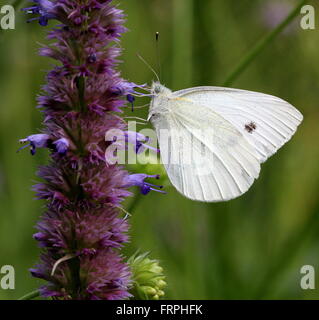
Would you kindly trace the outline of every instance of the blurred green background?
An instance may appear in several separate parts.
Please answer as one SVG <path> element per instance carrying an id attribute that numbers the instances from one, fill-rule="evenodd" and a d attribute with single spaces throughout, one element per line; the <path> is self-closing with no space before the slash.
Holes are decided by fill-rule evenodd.
<path id="1" fill-rule="evenodd" d="M 166 187 L 168 195 L 152 193 L 136 202 L 131 219 L 131 242 L 125 250 L 129 255 L 137 249 L 151 252 L 151 257 L 159 259 L 165 270 L 168 284 L 167 299 L 317 299 L 319 295 L 319 282 L 315 290 L 301 290 L 300 285 L 300 268 L 307 264 L 313 265 L 319 274 L 319 107 L 319 53 L 319 20 L 315 30 L 304 30 L 299 27 L 300 14 L 293 24 L 275 39 L 236 80 L 232 86 L 276 95 L 292 103 L 304 114 L 304 121 L 291 141 L 262 166 L 261 176 L 247 193 L 240 198 L 225 203 L 207 204 L 186 200 L 171 187 Z M 124 49 L 121 68 L 124 77 L 137 83 L 150 83 L 154 76 L 136 57 L 137 51 L 157 68 L 154 34 L 158 30 L 161 34 L 160 46 L 163 84 L 174 90 L 200 85 L 220 85 L 242 57 L 294 7 L 295 1 L 249 0 L 121 0 L 120 5 L 128 16 L 127 27 L 131 30 L 124 37 L 121 45 Z M 43 203 L 34 200 L 34 195 L 30 188 L 36 179 L 35 172 L 37 166 L 47 161 L 47 150 L 40 150 L 34 158 L 27 151 L 17 154 L 18 141 L 41 128 L 41 113 L 35 109 L 35 99 L 44 80 L 45 71 L 51 67 L 52 61 L 36 55 L 41 42 L 45 44 L 45 29 L 36 24 L 26 24 L 24 15 L 17 10 L 15 31 L 0 31 L 0 246 L 0 267 L 5 264 L 14 265 L 16 272 L 16 290 L 0 290 L 0 299 L 15 299 L 37 287 L 40 281 L 32 278 L 27 270 L 37 262 L 39 250 L 31 235 L 35 232 L 34 226 L 43 209 Z M 137 109 L 136 115 L 145 117 L 147 109 Z M 316 18 L 319 18 L 319 7 L 315 1 L 309 1 L 316 9 Z M 148 168 L 151 172 L 158 173 L 158 167 Z M 146 102 L 141 99 L 136 103 L 141 105 Z M 7 4 L 6 0 L 1 0 L 0 5 Z M 137 172 L 145 169 L 136 167 Z M 126 203 L 129 208 L 131 199 Z"/>

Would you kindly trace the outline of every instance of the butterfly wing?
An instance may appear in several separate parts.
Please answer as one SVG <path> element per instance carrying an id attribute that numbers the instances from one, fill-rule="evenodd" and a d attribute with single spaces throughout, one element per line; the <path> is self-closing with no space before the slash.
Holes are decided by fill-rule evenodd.
<path id="1" fill-rule="evenodd" d="M 177 98 L 169 100 L 168 108 L 170 112 L 162 114 L 151 120 L 157 132 L 161 153 L 161 158 L 171 182 L 178 191 L 190 199 L 209 202 L 226 201 L 237 197 L 247 191 L 259 174 L 260 166 L 258 155 L 251 144 L 245 139 L 242 133 L 229 122 L 219 115 L 211 108 L 186 99 Z"/>
<path id="2" fill-rule="evenodd" d="M 254 148 L 258 154 L 261 162 L 264 162 L 292 137 L 303 118 L 302 114 L 295 108 L 287 102 L 279 98 L 270 95 L 254 92 L 236 89 L 217 87 L 197 87 L 174 92 L 173 96 L 189 100 L 194 101 L 198 104 L 209 107 L 234 126 L 247 140 Z"/>

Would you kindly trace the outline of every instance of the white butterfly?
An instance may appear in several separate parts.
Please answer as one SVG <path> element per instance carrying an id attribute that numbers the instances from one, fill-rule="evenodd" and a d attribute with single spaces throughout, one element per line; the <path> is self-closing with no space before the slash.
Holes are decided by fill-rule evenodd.
<path id="1" fill-rule="evenodd" d="M 176 189 L 186 197 L 194 200 L 210 202 L 226 201 L 238 197 L 247 191 L 259 175 L 261 163 L 265 161 L 292 137 L 303 118 L 302 114 L 290 104 L 279 98 L 265 94 L 236 89 L 217 87 L 197 87 L 173 92 L 158 82 L 154 82 L 151 89 L 152 98 L 148 118 L 155 128 L 160 145 L 161 157 L 169 178 Z"/>

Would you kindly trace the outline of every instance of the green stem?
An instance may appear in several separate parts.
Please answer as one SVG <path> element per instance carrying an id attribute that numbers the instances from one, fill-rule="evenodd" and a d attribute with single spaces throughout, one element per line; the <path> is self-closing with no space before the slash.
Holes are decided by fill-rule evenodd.
<path id="1" fill-rule="evenodd" d="M 35 290 L 19 298 L 18 300 L 31 300 L 35 298 L 40 296 L 40 292 L 37 288 L 37 290 Z"/>
<path id="2" fill-rule="evenodd" d="M 69 260 L 68 263 L 69 268 L 71 276 L 71 285 L 73 294 L 72 295 L 74 299 L 78 299 L 79 292 L 81 291 L 81 287 L 80 270 L 80 261 L 78 257 L 76 257 L 74 258 Z"/>
<path id="3" fill-rule="evenodd" d="M 142 198 L 142 194 L 140 193 L 138 193 L 138 195 L 137 193 L 131 202 L 127 209 L 127 211 L 131 214 L 132 211 L 137 207 L 139 203 Z"/>
<path id="4" fill-rule="evenodd" d="M 262 51 L 265 47 L 273 41 L 276 37 L 278 35 L 287 27 L 300 12 L 301 7 L 306 3 L 306 0 L 302 0 L 291 12 L 278 26 L 257 42 L 255 46 L 248 52 L 229 75 L 223 84 L 223 86 L 227 86 L 231 85 L 234 81 L 252 62 Z"/>
<path id="5" fill-rule="evenodd" d="M 81 112 L 85 112 L 86 111 L 85 98 L 85 78 L 82 76 L 80 76 L 77 80 L 77 85 L 79 94 L 79 98 L 80 110 Z"/>

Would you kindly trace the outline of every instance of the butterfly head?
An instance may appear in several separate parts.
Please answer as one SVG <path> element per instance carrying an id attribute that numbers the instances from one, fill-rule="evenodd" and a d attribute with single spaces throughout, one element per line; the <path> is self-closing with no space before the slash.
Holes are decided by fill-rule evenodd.
<path id="1" fill-rule="evenodd" d="M 171 93 L 171 90 L 167 88 L 159 82 L 157 81 L 155 82 L 153 82 L 151 88 L 151 94 L 154 96 L 163 95 L 167 95 Z"/>
<path id="2" fill-rule="evenodd" d="M 168 96 L 173 92 L 171 90 L 167 88 L 158 81 L 152 83 L 151 89 L 151 93 L 152 99 L 150 106 L 149 115 L 147 120 L 152 120 L 156 119 L 159 114 L 165 112 L 166 112 L 167 107 L 167 103 L 169 98 Z"/>

